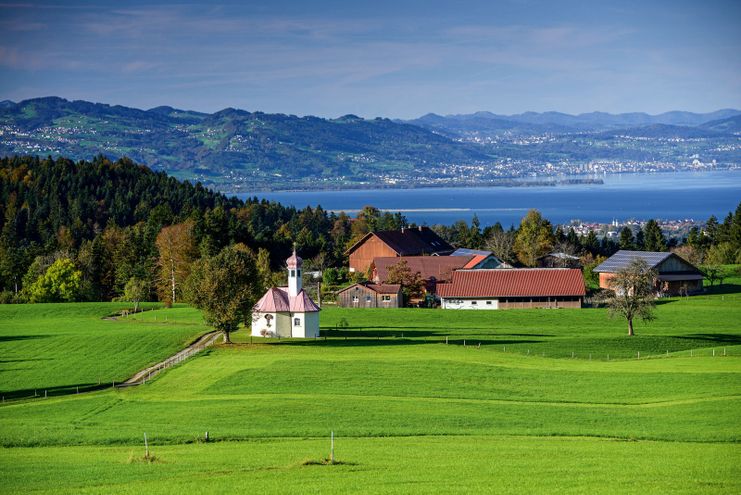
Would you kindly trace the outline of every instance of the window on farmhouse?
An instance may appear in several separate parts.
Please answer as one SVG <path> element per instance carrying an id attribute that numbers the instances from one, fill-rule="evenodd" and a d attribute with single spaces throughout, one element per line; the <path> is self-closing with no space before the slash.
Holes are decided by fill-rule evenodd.
<path id="1" fill-rule="evenodd" d="M 366 296 L 366 302 L 371 302 L 371 296 Z"/>
<path id="2" fill-rule="evenodd" d="M 477 301 L 472 301 L 471 304 L 473 305 L 477 305 Z"/>
<path id="3" fill-rule="evenodd" d="M 357 297 L 356 295 L 352 297 L 352 301 L 354 302 L 358 302 L 359 300 L 358 295 Z"/>
<path id="4" fill-rule="evenodd" d="M 382 301 L 390 301 L 391 299 L 392 298 L 388 295 L 384 295 L 383 297 L 382 295 Z"/>
<path id="5" fill-rule="evenodd" d="M 301 325 L 301 321 L 300 318 L 294 318 L 294 326 L 299 326 Z"/>

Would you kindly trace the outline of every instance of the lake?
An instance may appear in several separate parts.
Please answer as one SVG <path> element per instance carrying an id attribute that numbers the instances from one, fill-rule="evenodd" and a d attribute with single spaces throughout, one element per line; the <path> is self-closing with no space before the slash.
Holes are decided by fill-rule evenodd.
<path id="1" fill-rule="evenodd" d="M 613 220 L 642 219 L 686 219 L 705 220 L 712 214 L 722 220 L 729 211 L 734 211 L 741 200 L 741 170 L 640 174 L 619 174 L 600 176 L 605 184 L 586 184 L 528 187 L 423 188 L 415 189 L 378 189 L 337 191 L 269 192 L 238 195 L 242 198 L 256 196 L 300 208 L 320 205 L 327 210 L 344 211 L 353 215 L 364 206 L 371 205 L 383 210 L 402 212 L 408 220 L 421 224 L 451 224 L 458 220 L 470 221 L 475 213 L 484 227 L 499 221 L 505 226 L 518 223 L 529 209 L 536 208 L 553 223 L 566 223 L 575 219 L 586 221 L 607 223 Z"/>

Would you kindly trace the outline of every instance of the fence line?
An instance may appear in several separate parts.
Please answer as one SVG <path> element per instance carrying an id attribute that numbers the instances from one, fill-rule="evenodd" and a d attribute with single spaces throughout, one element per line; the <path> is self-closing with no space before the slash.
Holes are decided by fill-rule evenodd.
<path id="1" fill-rule="evenodd" d="M 134 386 L 144 384 L 154 376 L 166 369 L 178 364 L 204 350 L 215 343 L 222 333 L 214 331 L 203 335 L 196 343 L 168 358 L 163 361 L 143 370 L 124 382 L 115 387 L 118 388 Z"/>

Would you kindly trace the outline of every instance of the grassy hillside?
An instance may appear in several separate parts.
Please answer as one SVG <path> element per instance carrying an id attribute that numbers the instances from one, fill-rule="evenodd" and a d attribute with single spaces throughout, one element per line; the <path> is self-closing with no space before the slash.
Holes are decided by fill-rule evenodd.
<path id="1" fill-rule="evenodd" d="M 741 297 L 736 280 L 710 295 L 661 301 L 656 322 L 637 326 L 637 337 L 627 338 L 622 320 L 609 320 L 605 309 L 462 312 L 435 310 L 323 310 L 321 328 L 327 339 L 265 341 L 237 332 L 238 344 L 213 348 L 138 388 L 7 403 L 0 409 L 0 470 L 9 491 L 88 493 L 168 493 L 176 490 L 335 493 L 481 492 L 656 493 L 738 492 L 741 421 Z M 187 309 L 148 311 L 134 320 L 113 322 L 121 327 L 166 328 L 160 321 L 166 314 L 172 328 L 198 326 L 198 314 Z M 315 464 L 329 453 L 329 431 L 336 431 L 336 457 L 345 464 L 330 466 Z M 142 463 L 144 431 L 158 462 Z M 22 365 L 34 377 L 42 363 L 29 360 Z M 16 356 L 43 356 L 18 350 Z M 67 361 L 70 371 L 77 366 L 71 357 Z M 31 312 L 14 317 L 21 323 Z M 202 443 L 207 430 L 212 442 Z"/>
<path id="2" fill-rule="evenodd" d="M 422 128 L 379 118 L 367 120 L 350 115 L 336 119 L 328 119 L 227 109 L 210 114 L 159 107 L 147 111 L 131 108 L 49 97 L 28 100 L 0 107 L 0 130 L 4 132 L 0 145 L 0 155 L 22 154 L 61 155 L 76 159 L 89 159 L 101 153 L 112 158 L 127 157 L 182 179 L 193 179 L 231 191 L 299 187 L 336 187 L 368 182 L 383 184 L 379 177 L 414 176 L 416 168 L 425 173 L 449 163 L 472 164 L 490 159 L 481 148 L 451 140 Z"/>
<path id="3" fill-rule="evenodd" d="M 111 384 L 114 380 L 119 382 L 131 376 L 137 371 L 174 353 L 210 329 L 203 324 L 199 312 L 182 306 L 166 311 L 179 320 L 177 324 L 165 318 L 164 311 L 156 311 L 158 316 L 144 319 L 141 314 L 123 318 L 104 318 L 130 306 L 125 303 L 79 303 L 72 304 L 0 305 L 0 393 L 7 398 L 28 396 L 36 393 L 60 394 L 96 386 L 99 382 Z M 153 305 L 145 305 L 145 309 L 152 309 Z"/>

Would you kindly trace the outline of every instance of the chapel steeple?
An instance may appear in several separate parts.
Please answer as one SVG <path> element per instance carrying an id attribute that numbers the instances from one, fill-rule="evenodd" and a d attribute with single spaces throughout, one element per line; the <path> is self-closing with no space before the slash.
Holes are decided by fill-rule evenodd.
<path id="1" fill-rule="evenodd" d="M 288 290 L 289 296 L 294 297 L 302 290 L 302 276 L 301 272 L 302 268 L 302 259 L 296 253 L 295 244 L 292 256 L 286 260 L 286 264 L 288 272 Z"/>

